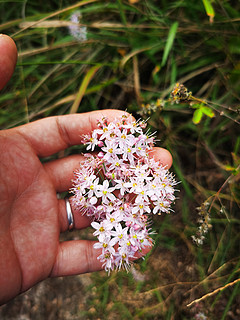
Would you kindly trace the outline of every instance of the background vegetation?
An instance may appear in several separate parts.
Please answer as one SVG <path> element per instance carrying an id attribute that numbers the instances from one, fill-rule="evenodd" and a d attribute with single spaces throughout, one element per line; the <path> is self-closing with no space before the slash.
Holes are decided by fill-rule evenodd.
<path id="1" fill-rule="evenodd" d="M 163 147 L 171 151 L 174 161 L 172 169 L 180 182 L 178 198 L 174 207 L 174 213 L 156 218 L 153 227 L 156 231 L 155 246 L 145 260 L 136 262 L 130 273 L 122 272 L 112 274 L 108 277 L 104 272 L 61 279 L 49 279 L 8 304 L 0 308 L 0 318 L 5 319 L 221 319 L 240 319 L 240 289 L 239 285 L 240 263 L 239 255 L 240 243 L 239 217 L 240 194 L 239 180 L 240 176 L 240 109 L 239 105 L 240 73 L 240 2 L 227 0 L 184 0 L 174 1 L 136 0 L 88 1 L 52 0 L 43 3 L 31 0 L 8 1 L 2 0 L 0 4 L 0 31 L 13 37 L 18 47 L 19 57 L 14 77 L 0 95 L 0 128 L 5 129 L 48 116 L 109 108 L 126 109 L 137 117 L 149 118 L 149 123 Z M 69 23 L 72 13 L 81 12 L 79 31 L 75 36 L 69 32 Z M 91 230 L 63 235 L 62 239 L 73 237 L 91 238 Z M 182 83 L 184 87 L 175 87 L 175 83 Z M 75 147 L 68 152 L 79 152 Z"/>

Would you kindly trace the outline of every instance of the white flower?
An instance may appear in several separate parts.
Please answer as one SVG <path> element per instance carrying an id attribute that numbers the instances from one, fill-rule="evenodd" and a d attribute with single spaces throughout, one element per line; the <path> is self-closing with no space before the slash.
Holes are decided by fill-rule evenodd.
<path id="1" fill-rule="evenodd" d="M 99 223 L 95 222 L 90 223 L 92 224 L 91 225 L 96 231 L 92 234 L 95 236 L 97 236 L 100 242 L 104 241 L 104 239 L 108 236 L 110 236 L 110 230 L 112 229 L 112 225 L 105 220 Z"/>
<path id="2" fill-rule="evenodd" d="M 150 213 L 151 211 L 150 206 L 149 208 L 149 203 L 145 203 L 143 200 L 142 202 L 136 203 L 133 208 L 132 210 L 133 214 L 137 214 L 138 212 L 141 216 L 142 215 L 145 213 Z"/>
<path id="3" fill-rule="evenodd" d="M 134 168 L 133 169 L 135 174 L 138 178 L 139 181 L 148 181 L 152 179 L 153 178 L 149 176 L 150 174 L 150 170 L 148 164 L 142 164 L 144 165 L 139 164 Z"/>
<path id="4" fill-rule="evenodd" d="M 112 161 L 111 159 L 113 159 L 113 161 L 116 159 L 116 155 L 121 153 L 117 146 L 114 142 L 106 140 L 105 142 L 106 146 L 101 148 L 103 149 L 102 150 L 105 154 L 103 158 L 105 160 L 111 163 Z"/>
<path id="5" fill-rule="evenodd" d="M 114 157 L 109 158 L 109 165 L 108 170 L 111 171 L 115 172 L 116 171 L 121 171 L 121 170 L 124 165 L 123 160 L 118 158 L 117 156 L 112 156 Z"/>
<path id="6" fill-rule="evenodd" d="M 102 199 L 103 203 L 107 201 L 109 199 L 110 201 L 114 201 L 115 200 L 115 196 L 113 195 L 113 191 L 116 189 L 113 187 L 109 187 L 109 182 L 108 180 L 104 180 L 102 185 L 98 185 L 98 187 L 95 193 L 98 198 L 101 197 L 102 197 Z"/>
<path id="7" fill-rule="evenodd" d="M 135 252 L 131 250 L 131 246 L 130 242 L 127 242 L 124 246 L 120 246 L 117 253 L 115 255 L 115 263 L 119 270 L 122 266 L 123 267 L 127 270 L 129 270 L 131 263 L 129 260 L 130 258 L 134 258 L 134 256 Z"/>
<path id="8" fill-rule="evenodd" d="M 147 202 L 149 201 L 149 197 L 153 196 L 155 194 L 154 191 L 155 190 L 147 189 L 147 186 L 142 184 L 143 185 L 141 185 L 136 188 L 136 192 L 134 192 L 138 195 L 137 196 L 135 200 L 135 203 L 140 203 L 144 201 Z"/>
<path id="9" fill-rule="evenodd" d="M 103 253 L 99 255 L 97 259 L 99 259 L 102 263 L 103 261 L 103 265 L 102 266 L 104 267 L 105 271 L 109 272 L 114 269 L 114 258 L 113 253 L 107 250 L 106 251 L 105 249 Z"/>
<path id="10" fill-rule="evenodd" d="M 115 243 L 113 244 L 119 243 L 120 245 L 128 240 L 128 227 L 122 228 L 122 226 L 119 222 L 115 227 L 115 230 L 112 230 L 111 233 L 112 238 Z"/>
<path id="11" fill-rule="evenodd" d="M 113 246 L 116 244 L 114 242 L 112 238 L 111 240 L 111 237 L 107 235 L 108 236 L 102 237 L 101 236 L 101 241 L 99 238 L 99 242 L 96 243 L 92 246 L 97 249 L 101 248 L 102 249 L 102 253 L 104 253 L 104 254 L 108 252 L 112 254 L 116 253 L 115 252 L 115 250 Z"/>
<path id="12" fill-rule="evenodd" d="M 166 200 L 163 198 L 164 199 L 160 199 L 156 202 L 154 202 L 153 214 L 156 214 L 161 215 L 162 212 L 168 213 L 170 209 L 169 206 L 170 206 L 170 202 Z"/>
<path id="13" fill-rule="evenodd" d="M 87 148 L 86 146 L 86 150 L 90 150 L 90 148 L 92 152 L 98 144 L 99 143 L 98 136 L 96 132 L 93 132 L 91 137 L 90 137 L 88 142 L 86 142 Z"/>
<path id="14" fill-rule="evenodd" d="M 122 181 L 124 180 L 118 179 L 114 181 L 116 182 L 115 189 L 119 189 L 121 196 L 125 196 L 124 195 L 127 190 L 127 187 L 126 182 Z"/>
<path id="15" fill-rule="evenodd" d="M 118 225 L 118 224 L 122 222 L 122 217 L 120 213 L 120 211 L 115 211 L 111 213 L 107 212 L 106 216 L 106 220 L 107 220 L 109 225 L 111 225 L 112 229 Z"/>
<path id="16" fill-rule="evenodd" d="M 117 135 L 116 140 L 118 142 L 119 146 L 120 149 L 124 149 L 128 147 L 129 146 L 133 146 L 135 143 L 136 138 L 131 134 L 128 134 L 128 133 L 127 129 L 123 129 L 120 133 L 119 131 L 118 137 Z"/>
<path id="17" fill-rule="evenodd" d="M 88 195 L 89 198 L 93 197 L 94 195 L 98 189 L 99 185 L 99 178 L 95 178 L 97 179 L 92 179 L 91 183 L 89 183 L 88 188 L 89 188 Z"/>
<path id="18" fill-rule="evenodd" d="M 124 149 L 123 149 L 121 153 L 124 161 L 128 161 L 127 160 L 131 163 L 129 164 L 133 164 L 135 159 L 134 155 L 135 151 L 135 148 L 131 146 L 127 146 L 127 144 Z"/>
<path id="19" fill-rule="evenodd" d="M 132 177 L 129 179 L 131 180 L 125 183 L 125 187 L 128 188 L 128 192 L 131 193 L 129 194 L 136 193 L 136 190 L 139 186 L 139 182 L 137 178 L 138 177 Z"/>

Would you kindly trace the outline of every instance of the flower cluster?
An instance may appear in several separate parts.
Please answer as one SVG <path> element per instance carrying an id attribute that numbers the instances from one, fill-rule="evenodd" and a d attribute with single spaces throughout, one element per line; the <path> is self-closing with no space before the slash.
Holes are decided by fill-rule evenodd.
<path id="1" fill-rule="evenodd" d="M 209 210 L 210 203 L 207 201 L 203 202 L 200 207 L 196 208 L 198 211 L 199 218 L 197 221 L 199 224 L 198 230 L 196 234 L 192 236 L 192 240 L 198 245 L 202 245 L 205 239 L 205 236 L 211 228 L 212 228 L 210 215 Z"/>
<path id="2" fill-rule="evenodd" d="M 176 84 L 174 88 L 171 93 L 171 95 L 170 102 L 178 104 L 180 102 L 184 102 L 188 100 L 191 100 L 192 96 L 192 92 L 188 91 L 188 90 L 183 84 L 177 83 Z"/>
<path id="3" fill-rule="evenodd" d="M 145 115 L 149 115 L 159 110 L 161 111 L 164 107 L 166 102 L 167 102 L 166 100 L 158 98 L 156 101 L 145 104 L 141 104 L 141 108 L 139 112 L 138 113 L 143 116 Z"/>
<path id="4" fill-rule="evenodd" d="M 148 155 L 154 144 L 154 137 L 142 130 L 147 126 L 144 121 L 135 121 L 127 114 L 123 114 L 123 116 L 110 123 L 105 117 L 98 121 L 98 128 L 93 131 L 91 135 L 85 135 L 82 140 L 87 146 L 87 150 L 92 151 L 98 149 L 98 155 L 86 154 L 86 159 L 79 169 L 75 170 L 75 176 L 71 190 L 73 194 L 72 201 L 73 206 L 80 212 L 93 218 L 92 226 L 95 230 L 93 234 L 98 237 L 98 242 L 93 247 L 102 249 L 99 258 L 107 272 L 122 267 L 129 268 L 131 259 L 142 253 L 143 248 L 150 245 L 152 241 L 150 237 L 152 232 L 149 223 L 149 215 L 171 212 L 171 203 L 175 200 L 174 191 L 175 180 L 166 168 Z"/>
<path id="5" fill-rule="evenodd" d="M 69 26 L 69 31 L 72 36 L 77 40 L 81 42 L 87 40 L 87 28 L 84 26 L 80 26 L 80 20 L 82 16 L 80 11 L 76 11 L 71 15 L 70 20 L 73 24 Z"/>
<path id="6" fill-rule="evenodd" d="M 161 111 L 168 106 L 169 102 L 170 104 L 189 103 L 192 107 L 191 102 L 192 102 L 196 101 L 194 105 L 199 104 L 199 99 L 195 98 L 192 96 L 192 92 L 187 89 L 183 84 L 177 83 L 176 83 L 173 89 L 170 94 L 170 97 L 167 99 L 158 98 L 156 101 L 153 101 L 149 103 L 145 103 L 141 104 L 141 107 L 139 112 L 138 112 L 141 116 L 150 115 L 158 111 Z M 210 111 L 208 111 L 208 114 L 210 114 Z M 207 111 L 204 108 L 205 112 Z"/>

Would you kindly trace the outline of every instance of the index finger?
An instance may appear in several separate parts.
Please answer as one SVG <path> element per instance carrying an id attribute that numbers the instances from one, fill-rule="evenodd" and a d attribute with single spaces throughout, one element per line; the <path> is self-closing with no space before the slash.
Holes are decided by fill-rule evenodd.
<path id="1" fill-rule="evenodd" d="M 111 121 L 127 112 L 113 109 L 107 109 L 107 110 L 87 112 L 88 113 L 66 115 L 51 117 L 36 121 L 11 130 L 17 130 L 20 134 L 24 136 L 39 157 L 46 157 L 65 149 L 70 146 L 74 145 L 81 144 L 82 136 L 91 132 L 97 128 L 97 121 L 104 116 L 108 118 Z"/>
<path id="2" fill-rule="evenodd" d="M 3 88 L 10 79 L 14 71 L 17 59 L 17 49 L 15 43 L 10 37 L 6 35 L 0 34 L 0 53 L 1 51 L 0 58 L 0 90 Z"/>

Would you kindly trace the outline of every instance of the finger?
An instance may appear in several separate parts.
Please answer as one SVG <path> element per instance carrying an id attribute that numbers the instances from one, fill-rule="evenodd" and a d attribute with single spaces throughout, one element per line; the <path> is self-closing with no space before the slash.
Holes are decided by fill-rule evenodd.
<path id="1" fill-rule="evenodd" d="M 66 241 L 59 244 L 59 248 L 54 265 L 52 271 L 50 275 L 52 277 L 67 276 L 80 274 L 102 270 L 103 268 L 102 263 L 97 258 L 101 253 L 101 249 L 96 249 L 92 247 L 95 241 L 85 240 L 76 240 L 72 241 Z M 151 250 L 151 246 L 144 248 L 142 252 L 136 256 L 136 259 L 130 259 L 135 260 L 144 255 Z"/>
<path id="2" fill-rule="evenodd" d="M 10 79 L 14 71 L 17 59 L 17 50 L 16 46 L 14 42 L 9 36 L 0 34 L 0 90 L 3 88 Z"/>
<path id="3" fill-rule="evenodd" d="M 150 150 L 149 155 L 155 159 L 155 160 L 160 162 L 161 164 L 167 168 L 170 168 L 172 164 L 172 157 L 171 153 L 167 150 L 163 148 L 155 147 L 151 152 Z"/>
<path id="4" fill-rule="evenodd" d="M 89 217 L 83 214 L 84 213 L 77 210 L 73 208 L 75 207 L 71 205 L 71 200 L 70 198 L 70 203 L 73 216 L 74 224 L 74 229 L 82 229 L 90 226 L 92 221 L 93 220 Z M 66 204 L 64 199 L 60 199 L 62 200 L 59 200 L 59 220 L 60 232 L 64 232 L 68 230 L 69 225 L 67 215 Z"/>
<path id="5" fill-rule="evenodd" d="M 97 128 L 97 121 L 105 116 L 111 121 L 125 113 L 124 111 L 107 109 L 109 110 L 95 111 L 86 113 L 66 115 L 46 118 L 22 126 L 11 130 L 16 130 L 25 137 L 32 146 L 37 155 L 41 157 L 49 156 L 60 151 L 65 149 L 70 146 L 80 144 L 84 134 L 90 133 Z"/>
<path id="6" fill-rule="evenodd" d="M 66 241 L 59 244 L 59 248 L 53 268 L 50 276 L 53 277 L 74 275 L 79 274 L 101 270 L 102 268 L 102 263 L 96 258 L 101 254 L 100 250 L 93 248 L 95 241 L 85 240 L 76 240 L 72 241 Z"/>
<path id="7" fill-rule="evenodd" d="M 80 155 L 72 155 L 65 158 L 58 159 L 44 164 L 45 171 L 46 171 L 52 182 L 56 190 L 56 192 L 61 192 L 68 191 L 72 184 L 72 180 L 74 177 L 74 170 L 75 170 L 80 167 L 80 163 L 84 160 L 85 156 L 78 154 Z"/>

